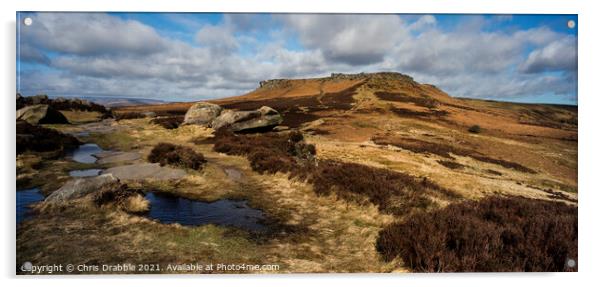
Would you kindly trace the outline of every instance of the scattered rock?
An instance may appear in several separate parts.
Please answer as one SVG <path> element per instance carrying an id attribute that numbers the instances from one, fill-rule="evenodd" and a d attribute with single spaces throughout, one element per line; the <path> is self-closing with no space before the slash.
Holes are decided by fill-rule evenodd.
<path id="1" fill-rule="evenodd" d="M 34 105 L 30 106 L 27 106 L 16 111 L 16 120 L 23 120 L 33 125 L 42 124 L 67 124 L 69 123 L 65 116 L 61 113 L 48 105 Z"/>
<path id="2" fill-rule="evenodd" d="M 101 164 L 114 163 L 128 161 L 132 161 L 137 160 L 141 158 L 141 154 L 137 152 L 129 152 L 109 151 L 105 151 L 92 155 L 99 160 L 95 163 Z"/>
<path id="3" fill-rule="evenodd" d="M 156 180 L 161 180 L 178 179 L 183 177 L 187 174 L 184 170 L 161 166 L 157 163 L 142 163 L 140 164 L 134 164 L 121 166 L 110 168 L 104 171 L 103 174 L 112 174 L 116 177 L 121 180 L 143 180 L 149 178 Z"/>
<path id="4" fill-rule="evenodd" d="M 216 118 L 220 115 L 223 109 L 221 106 L 214 104 L 206 102 L 198 102 L 190 107 L 185 115 L 184 124 L 190 124 L 203 125 L 207 126 Z"/>
<path id="5" fill-rule="evenodd" d="M 119 182 L 119 179 L 111 174 L 102 174 L 102 175 L 91 177 L 75 179 L 69 181 L 59 189 L 51 193 L 44 201 L 47 203 L 63 203 L 69 200 L 80 198 L 100 190 L 103 186 Z"/>

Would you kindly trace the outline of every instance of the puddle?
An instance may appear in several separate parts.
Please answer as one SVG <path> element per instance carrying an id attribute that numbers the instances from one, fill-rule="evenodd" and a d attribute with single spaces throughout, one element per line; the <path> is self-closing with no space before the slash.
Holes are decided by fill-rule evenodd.
<path id="1" fill-rule="evenodd" d="M 73 160 L 80 163 L 95 163 L 97 159 L 97 158 L 92 155 L 103 151 L 98 145 L 89 143 L 88 144 L 84 144 L 80 146 L 72 152 L 70 154 Z"/>
<path id="2" fill-rule="evenodd" d="M 86 169 L 82 170 L 73 170 L 69 172 L 69 175 L 72 177 L 87 177 L 96 176 L 100 174 L 102 170 L 103 169 Z"/>
<path id="3" fill-rule="evenodd" d="M 195 225 L 212 224 L 236 227 L 250 231 L 257 232 L 267 231 L 267 226 L 260 223 L 264 218 L 263 212 L 261 210 L 250 208 L 245 201 L 225 200 L 220 200 L 213 202 L 207 202 L 197 201 L 166 194 L 149 193 L 145 196 L 151 203 L 151 207 L 148 213 L 148 217 L 158 220 L 163 223 L 178 223 L 182 225 Z"/>
<path id="4" fill-rule="evenodd" d="M 16 210 L 17 214 L 16 219 L 17 225 L 25 219 L 31 216 L 31 209 L 29 206 L 34 203 L 44 200 L 44 196 L 40 193 L 38 188 L 32 188 L 34 189 L 17 190 L 16 195 L 16 202 L 17 200 Z"/>

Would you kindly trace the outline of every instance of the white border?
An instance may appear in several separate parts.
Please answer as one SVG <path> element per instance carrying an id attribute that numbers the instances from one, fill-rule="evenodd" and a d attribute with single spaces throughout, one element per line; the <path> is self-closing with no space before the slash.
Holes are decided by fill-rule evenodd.
<path id="1" fill-rule="evenodd" d="M 4 134 L 1 141 L 0 174 L 4 186 L 2 190 L 3 222 L 0 269 L 5 286 L 80 286 L 84 285 L 99 286 L 113 285 L 136 286 L 160 286 L 171 283 L 179 286 L 192 286 L 222 284 L 226 283 L 247 286 L 279 286 L 284 285 L 303 286 L 315 283 L 358 286 L 400 286 L 409 285 L 430 286 L 434 285 L 455 286 L 578 286 L 599 283 L 600 253 L 600 206 L 602 199 L 598 181 L 601 159 L 599 149 L 602 144 L 600 140 L 602 101 L 600 92 L 602 85 L 600 70 L 602 66 L 598 53 L 602 50 L 600 43 L 601 12 L 595 1 L 557 1 L 502 0 L 498 1 L 466 0 L 438 0 L 404 1 L 368 0 L 353 2 L 349 0 L 307 0 L 299 1 L 267 0 L 263 1 L 243 0 L 200 1 L 186 0 L 147 0 L 91 1 L 59 0 L 45 1 L 21 0 L 12 2 L 2 1 L 0 13 L 2 18 L 2 66 L 0 70 L 3 92 L 1 97 L 3 112 L 1 117 Z M 98 276 L 61 277 L 15 278 L 15 246 L 14 199 L 15 177 L 14 104 L 15 82 L 15 11 L 109 11 L 202 12 L 309 12 L 386 13 L 429 13 L 578 14 L 579 44 L 579 192 L 579 273 L 535 274 L 518 273 L 494 274 L 417 274 L 399 275 L 359 274 L 337 275 L 203 276 Z M 182 279 L 172 283 L 173 278 Z"/>

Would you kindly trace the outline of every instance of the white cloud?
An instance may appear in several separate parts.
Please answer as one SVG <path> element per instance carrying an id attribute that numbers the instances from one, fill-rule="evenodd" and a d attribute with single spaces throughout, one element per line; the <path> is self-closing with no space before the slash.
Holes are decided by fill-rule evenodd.
<path id="1" fill-rule="evenodd" d="M 302 44 L 309 49 L 318 49 L 322 51 L 327 59 L 352 65 L 364 65 L 382 61 L 383 57 L 392 49 L 399 40 L 407 34 L 407 29 L 400 17 L 393 15 L 344 15 L 314 14 L 308 15 L 300 14 L 282 15 L 282 20 L 297 34 Z"/>
<path id="2" fill-rule="evenodd" d="M 419 81 L 438 85 L 453 96 L 492 98 L 512 98 L 545 94 L 574 94 L 576 83 L 576 37 L 556 33 L 545 27 L 510 32 L 482 29 L 487 23 L 483 17 L 470 18 L 454 30 L 444 30 L 433 16 L 401 17 L 394 15 L 265 15 L 227 14 L 221 23 L 187 24 L 197 29 L 189 36 L 190 42 L 169 37 L 163 30 L 160 36 L 151 26 L 107 14 L 43 13 L 34 15 L 34 29 L 23 31 L 21 46 L 21 60 L 49 65 L 50 71 L 23 71 L 20 89 L 24 94 L 45 93 L 57 95 L 104 95 L 186 100 L 238 95 L 257 87 L 259 81 L 271 78 L 294 78 L 323 76 L 335 72 L 365 72 L 391 70 L 409 74 Z M 549 71 L 561 71 L 552 75 L 542 73 Z M 44 51 L 56 52 L 50 58 Z M 194 21 L 194 17 L 185 17 L 186 22 Z"/>
<path id="3" fill-rule="evenodd" d="M 203 46 L 212 48 L 215 53 L 227 53 L 236 50 L 239 46 L 237 41 L 229 28 L 224 25 L 206 25 L 199 30 L 196 34 L 196 41 Z"/>
<path id="4" fill-rule="evenodd" d="M 102 13 L 59 13 L 50 12 L 46 13 L 38 13 L 32 16 L 34 23 L 30 26 L 22 26 L 21 31 L 22 40 L 38 48 L 50 50 L 57 52 L 81 55 L 92 55 L 126 53 L 146 54 L 156 52 L 163 49 L 165 42 L 156 32 L 153 28 L 136 21 L 122 19 Z"/>
<path id="5" fill-rule="evenodd" d="M 574 71 L 577 67 L 577 56 L 576 39 L 573 37 L 566 37 L 552 42 L 544 47 L 531 52 L 525 62 L 521 64 L 519 68 L 522 72 L 529 73 L 536 73 L 550 71 Z"/>

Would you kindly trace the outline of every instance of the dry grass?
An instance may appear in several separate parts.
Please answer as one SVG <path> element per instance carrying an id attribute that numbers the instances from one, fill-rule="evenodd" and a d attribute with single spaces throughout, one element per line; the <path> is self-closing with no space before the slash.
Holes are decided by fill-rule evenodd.
<path id="1" fill-rule="evenodd" d="M 150 210 L 150 202 L 141 195 L 137 194 L 126 199 L 126 200 L 123 205 L 123 207 L 127 212 L 134 213 L 144 213 Z"/>
<path id="2" fill-rule="evenodd" d="M 449 159 L 453 159 L 452 154 L 463 156 L 467 156 L 479 161 L 499 165 L 511 169 L 526 173 L 535 174 L 535 171 L 518 163 L 508 161 L 489 157 L 473 150 L 453 146 L 441 143 L 432 142 L 411 138 L 400 137 L 389 135 L 377 135 L 371 138 L 373 142 L 380 145 L 390 145 L 402 148 L 417 153 L 425 153 L 434 154 Z"/>

